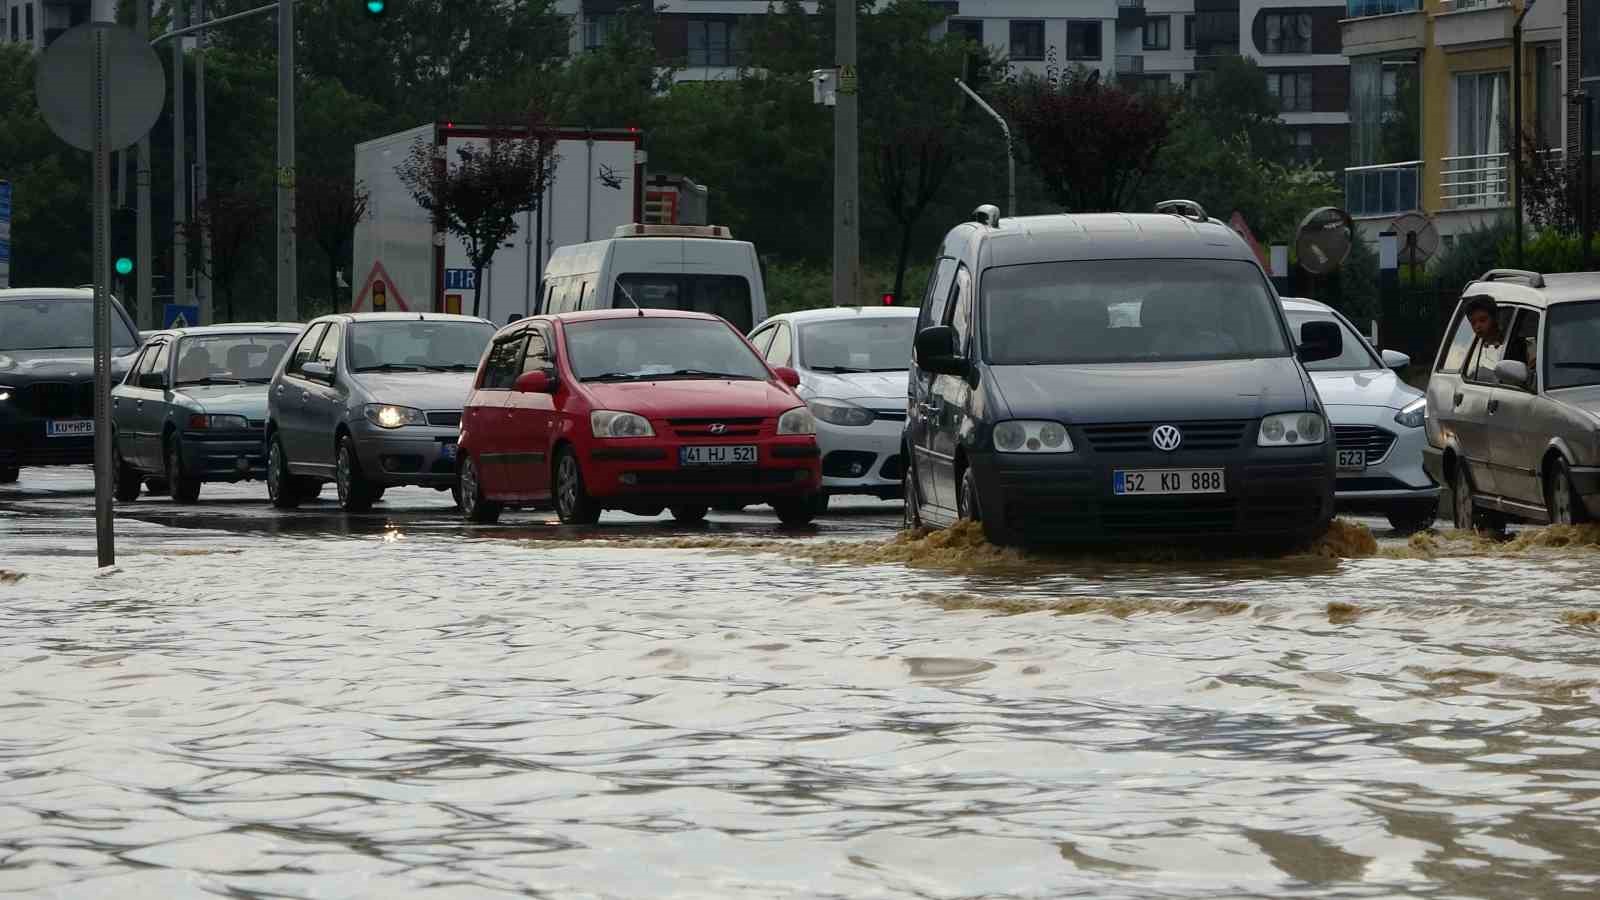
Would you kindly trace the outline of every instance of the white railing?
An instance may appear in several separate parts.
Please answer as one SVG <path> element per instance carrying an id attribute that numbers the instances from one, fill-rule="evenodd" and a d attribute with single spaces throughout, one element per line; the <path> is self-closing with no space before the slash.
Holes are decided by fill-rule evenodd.
<path id="1" fill-rule="evenodd" d="M 1438 9 L 1439 14 L 1464 11 L 1475 9 L 1485 9 L 1495 7 L 1501 7 L 1509 5 L 1508 0 L 1441 0 Z"/>
<path id="2" fill-rule="evenodd" d="M 1346 208 L 1352 216 L 1379 216 L 1419 209 L 1419 186 L 1423 164 L 1421 160 L 1403 162 L 1352 167 L 1345 170 Z"/>
<path id="3" fill-rule="evenodd" d="M 1509 153 L 1500 153 L 1446 157 L 1442 159 L 1440 176 L 1441 204 L 1444 208 L 1459 209 L 1490 208 L 1510 205 L 1509 180 Z"/>

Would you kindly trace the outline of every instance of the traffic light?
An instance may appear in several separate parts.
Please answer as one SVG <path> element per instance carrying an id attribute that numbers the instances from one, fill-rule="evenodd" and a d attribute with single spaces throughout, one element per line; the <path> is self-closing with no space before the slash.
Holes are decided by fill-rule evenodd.
<path id="1" fill-rule="evenodd" d="M 887 306 L 894 305 L 895 299 L 895 294 L 892 292 L 884 292 L 881 298 L 882 305 Z"/>
<path id="2" fill-rule="evenodd" d="M 137 216 L 136 211 L 130 208 L 119 208 L 111 211 L 111 228 L 109 246 L 109 255 L 116 275 L 124 277 L 131 275 L 135 268 Z"/>
<path id="3" fill-rule="evenodd" d="M 387 11 L 389 4 L 386 0 L 363 0 L 363 7 L 369 18 L 375 18 L 383 16 Z"/>

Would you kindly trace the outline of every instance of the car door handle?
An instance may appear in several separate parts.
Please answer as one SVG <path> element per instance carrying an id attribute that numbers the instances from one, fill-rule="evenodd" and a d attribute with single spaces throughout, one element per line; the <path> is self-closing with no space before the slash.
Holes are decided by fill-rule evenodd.
<path id="1" fill-rule="evenodd" d="M 1490 399 L 1487 405 L 1487 409 L 1490 414 L 1497 412 L 1499 405 L 1498 399 Z"/>
<path id="2" fill-rule="evenodd" d="M 1453 405 L 1459 407 L 1462 403 L 1464 399 L 1464 394 L 1458 392 L 1453 395 Z"/>

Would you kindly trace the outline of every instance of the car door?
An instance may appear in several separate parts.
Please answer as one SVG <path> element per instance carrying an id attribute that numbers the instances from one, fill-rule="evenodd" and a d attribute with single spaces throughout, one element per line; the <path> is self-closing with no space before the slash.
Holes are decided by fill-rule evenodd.
<path id="1" fill-rule="evenodd" d="M 933 376 L 929 398 L 923 411 L 927 420 L 929 469 L 937 505 L 953 516 L 958 507 L 959 484 L 955 467 L 956 452 L 968 413 L 970 384 L 964 376 L 942 375 Z M 972 325 L 975 287 L 970 270 L 963 264 L 958 264 L 946 324 L 955 329 L 957 354 L 970 360 L 973 356 Z"/>
<path id="2" fill-rule="evenodd" d="M 303 407 L 306 429 L 305 451 L 301 461 L 319 471 L 333 472 L 336 455 L 335 430 L 344 413 L 349 391 L 349 372 L 339 372 L 345 333 L 344 322 L 332 321 L 318 346 L 315 361 L 326 366 L 332 374 L 327 380 L 307 378 L 306 401 Z"/>
<path id="3" fill-rule="evenodd" d="M 934 375 L 917 367 L 914 360 L 908 382 L 908 398 L 906 440 L 912 459 L 907 461 L 915 472 L 918 493 L 924 505 L 941 508 L 946 505 L 942 500 L 934 475 L 935 468 L 931 459 L 932 440 L 931 423 L 926 411 L 932 403 Z M 940 258 L 930 276 L 917 325 L 917 331 L 945 322 L 958 264 L 951 258 Z"/>
<path id="4" fill-rule="evenodd" d="M 1540 397 L 1536 367 L 1541 315 L 1536 309 L 1518 309 L 1505 346 L 1505 358 L 1528 364 L 1533 381 L 1530 385 L 1497 384 L 1492 390 L 1488 405 L 1487 430 L 1491 465 L 1496 492 L 1512 500 L 1535 506 L 1544 506 L 1541 461 L 1551 436 L 1550 418 L 1541 409 L 1550 402 Z"/>
<path id="5" fill-rule="evenodd" d="M 482 383 L 474 395 L 474 405 L 469 409 L 465 427 L 473 431 L 472 447 L 486 494 L 492 497 L 505 497 L 511 493 L 509 473 L 505 463 L 508 441 L 508 405 L 526 338 L 526 329 L 498 337 L 494 342 L 485 361 Z"/>
<path id="6" fill-rule="evenodd" d="M 507 396 L 508 419 L 506 432 L 507 442 L 505 461 L 511 492 L 522 498 L 542 497 L 550 492 L 550 468 L 549 451 L 555 417 L 554 397 L 552 393 L 524 393 L 513 390 Z M 517 373 L 542 372 L 554 382 L 557 373 L 552 352 L 553 336 L 548 326 L 541 323 L 535 325 L 528 330 L 524 354 Z"/>
<path id="7" fill-rule="evenodd" d="M 1496 495 L 1501 492 L 1491 459 L 1494 434 L 1490 421 L 1490 403 L 1496 399 L 1497 380 L 1493 370 L 1504 354 L 1504 344 L 1490 345 L 1481 340 L 1475 341 L 1462 372 L 1462 378 L 1451 399 L 1454 412 L 1454 427 L 1462 459 L 1467 463 L 1474 490 L 1480 494 Z M 1501 306 L 1498 311 L 1501 334 L 1508 333 L 1514 309 L 1508 306 Z"/>
<path id="8" fill-rule="evenodd" d="M 160 341 L 152 348 L 154 352 L 142 364 L 134 397 L 133 428 L 135 439 L 135 453 L 130 462 L 144 471 L 161 472 L 165 470 L 165 457 L 162 444 L 162 431 L 165 418 L 165 407 L 172 385 L 170 362 L 176 340 L 168 338 Z"/>
<path id="9" fill-rule="evenodd" d="M 123 382 L 113 387 L 110 395 L 113 433 L 117 448 L 125 461 L 136 467 L 141 467 L 140 430 L 142 426 L 139 415 L 146 398 L 146 391 L 141 382 L 142 373 L 153 364 L 160 348 L 160 342 L 153 342 L 145 346 L 126 374 Z"/>
<path id="10" fill-rule="evenodd" d="M 307 404 L 312 383 L 302 370 L 305 364 L 315 359 L 317 348 L 328 329 L 328 323 L 320 322 L 312 325 L 301 337 L 292 351 L 282 376 L 273 387 L 272 401 L 279 435 L 289 461 L 297 466 L 307 455 L 308 433 Z"/>

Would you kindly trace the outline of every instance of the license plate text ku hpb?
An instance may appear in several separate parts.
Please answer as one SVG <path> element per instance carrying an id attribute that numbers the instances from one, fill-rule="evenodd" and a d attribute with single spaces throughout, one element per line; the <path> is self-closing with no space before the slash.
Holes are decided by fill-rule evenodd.
<path id="1" fill-rule="evenodd" d="M 753 445 L 699 445 L 680 447 L 680 466 L 723 466 L 740 465 L 751 466 L 756 465 L 758 460 L 757 447 Z"/>
<path id="2" fill-rule="evenodd" d="M 76 437 L 93 436 L 95 432 L 95 423 L 93 419 L 87 420 L 49 420 L 46 425 L 46 437 Z"/>
<path id="3" fill-rule="evenodd" d="M 1157 495 L 1221 493 L 1225 492 L 1224 469 L 1125 470 L 1116 470 L 1113 474 L 1113 490 L 1116 495 Z"/>

